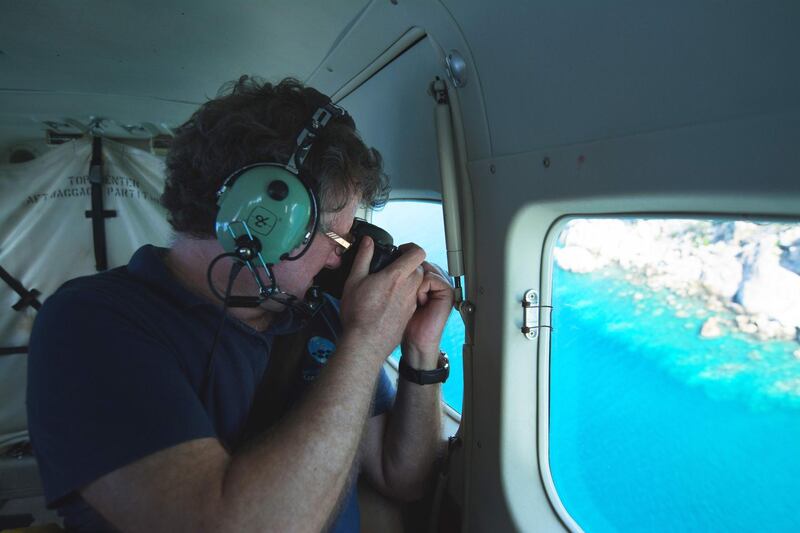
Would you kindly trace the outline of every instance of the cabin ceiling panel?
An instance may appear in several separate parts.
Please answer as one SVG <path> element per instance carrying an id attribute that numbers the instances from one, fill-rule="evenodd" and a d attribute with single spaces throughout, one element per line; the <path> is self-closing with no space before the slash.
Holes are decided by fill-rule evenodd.
<path id="1" fill-rule="evenodd" d="M 251 2 L 236 0 L 223 4 L 209 0 L 160 2 L 126 0 L 111 2 L 88 0 L 79 2 L 0 0 L 0 142 L 0 151 L 16 143 L 45 137 L 42 120 L 59 121 L 70 118 L 86 124 L 90 117 L 103 117 L 119 123 L 138 124 L 145 122 L 174 126 L 186 120 L 197 105 L 216 95 L 221 85 L 244 74 L 253 74 L 273 81 L 291 75 L 305 80 L 318 65 L 344 30 L 369 0 L 282 2 L 278 0 Z"/>
<path id="2" fill-rule="evenodd" d="M 293 75 L 301 79 L 307 77 L 325 56 L 339 34 L 364 6 L 368 0 L 283 2 L 276 0 L 257 2 L 234 0 L 223 4 L 209 0 L 159 2 L 130 0 L 114 2 L 95 0 L 76 3 L 51 0 L 33 2 L 3 2 L 3 16 L 0 20 L 0 87 L 5 88 L 147 96 L 199 103 L 216 94 L 222 84 L 243 74 L 256 74 L 271 80 Z"/>
<path id="3" fill-rule="evenodd" d="M 481 77 L 494 154 L 505 155 L 547 147 L 615 137 L 746 115 L 800 108 L 800 71 L 797 67 L 797 54 L 800 49 L 800 3 L 791 1 L 775 2 L 682 2 L 640 1 L 579 2 L 498 0 L 490 6 L 479 0 L 443 0 L 466 36 Z"/>
<path id="4" fill-rule="evenodd" d="M 82 122 L 88 122 L 90 116 L 102 117 L 124 123 L 142 122 L 147 121 L 157 124 L 163 122 L 176 126 L 185 121 L 197 107 L 193 104 L 176 103 L 137 97 L 100 94 L 87 95 L 82 94 L 48 93 L 0 93 L 0 123 L 38 123 L 42 120 L 62 120 L 71 117 Z"/>

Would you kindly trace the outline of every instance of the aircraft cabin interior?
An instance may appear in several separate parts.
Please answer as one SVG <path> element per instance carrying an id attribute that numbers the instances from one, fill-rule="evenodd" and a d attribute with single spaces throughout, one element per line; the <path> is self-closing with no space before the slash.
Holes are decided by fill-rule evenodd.
<path id="1" fill-rule="evenodd" d="M 790 0 L 748 1 L 363 0 L 102 2 L 2 0 L 0 8 L 0 531 L 61 531 L 61 517 L 47 507 L 28 430 L 26 391 L 29 338 L 39 309 L 64 282 L 124 265 L 142 245 L 169 246 L 174 237 L 159 199 L 164 186 L 166 155 L 178 129 L 198 108 L 243 74 L 274 83 L 289 76 L 319 90 L 352 116 L 363 141 L 380 152 L 393 189 L 383 209 L 360 208 L 356 215 L 389 232 L 395 245 L 416 242 L 450 275 L 456 298 L 440 344 L 449 357 L 450 375 L 442 387 L 441 452 L 423 500 L 397 503 L 360 482 L 361 528 L 365 531 L 555 532 L 790 531 L 800 530 L 800 51 L 800 3 Z M 398 379 L 399 347 L 383 364 L 391 379 Z"/>

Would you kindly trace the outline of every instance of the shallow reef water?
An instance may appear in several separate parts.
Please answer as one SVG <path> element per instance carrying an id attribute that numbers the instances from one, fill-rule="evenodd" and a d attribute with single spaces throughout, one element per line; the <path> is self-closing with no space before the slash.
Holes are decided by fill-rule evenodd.
<path id="1" fill-rule="evenodd" d="M 550 467 L 558 494 L 570 514 L 587 531 L 798 531 L 800 522 L 795 506 L 800 486 L 800 361 L 795 356 L 797 342 L 763 341 L 731 329 L 712 339 L 699 334 L 709 312 L 702 301 L 637 284 L 610 270 L 578 275 L 556 267 L 553 278 L 553 331 L 551 344 Z"/>

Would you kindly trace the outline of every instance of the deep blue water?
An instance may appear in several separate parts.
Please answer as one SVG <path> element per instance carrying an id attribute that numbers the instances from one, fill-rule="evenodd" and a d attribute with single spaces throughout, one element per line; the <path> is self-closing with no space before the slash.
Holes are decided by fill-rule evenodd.
<path id="1" fill-rule="evenodd" d="M 680 312 L 666 303 L 667 293 L 656 293 L 613 277 L 572 273 L 557 269 L 554 276 L 550 417 L 550 465 L 557 492 L 570 515 L 587 531 L 800 531 L 800 363 L 792 355 L 797 343 L 758 343 L 737 335 L 705 340 L 697 334 L 705 318 L 703 306 L 697 302 L 679 302 Z"/>

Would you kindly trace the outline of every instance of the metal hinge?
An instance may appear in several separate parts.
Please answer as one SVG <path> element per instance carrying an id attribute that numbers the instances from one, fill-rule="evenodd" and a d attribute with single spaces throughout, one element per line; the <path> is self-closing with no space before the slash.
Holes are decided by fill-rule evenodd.
<path id="1" fill-rule="evenodd" d="M 522 333 L 530 340 L 534 340 L 538 337 L 540 328 L 550 328 L 552 332 L 552 326 L 540 324 L 540 309 L 548 309 L 552 310 L 552 306 L 544 306 L 540 304 L 539 295 L 536 290 L 532 289 L 526 291 L 522 300 L 523 314 L 523 325 L 521 329 Z"/>

